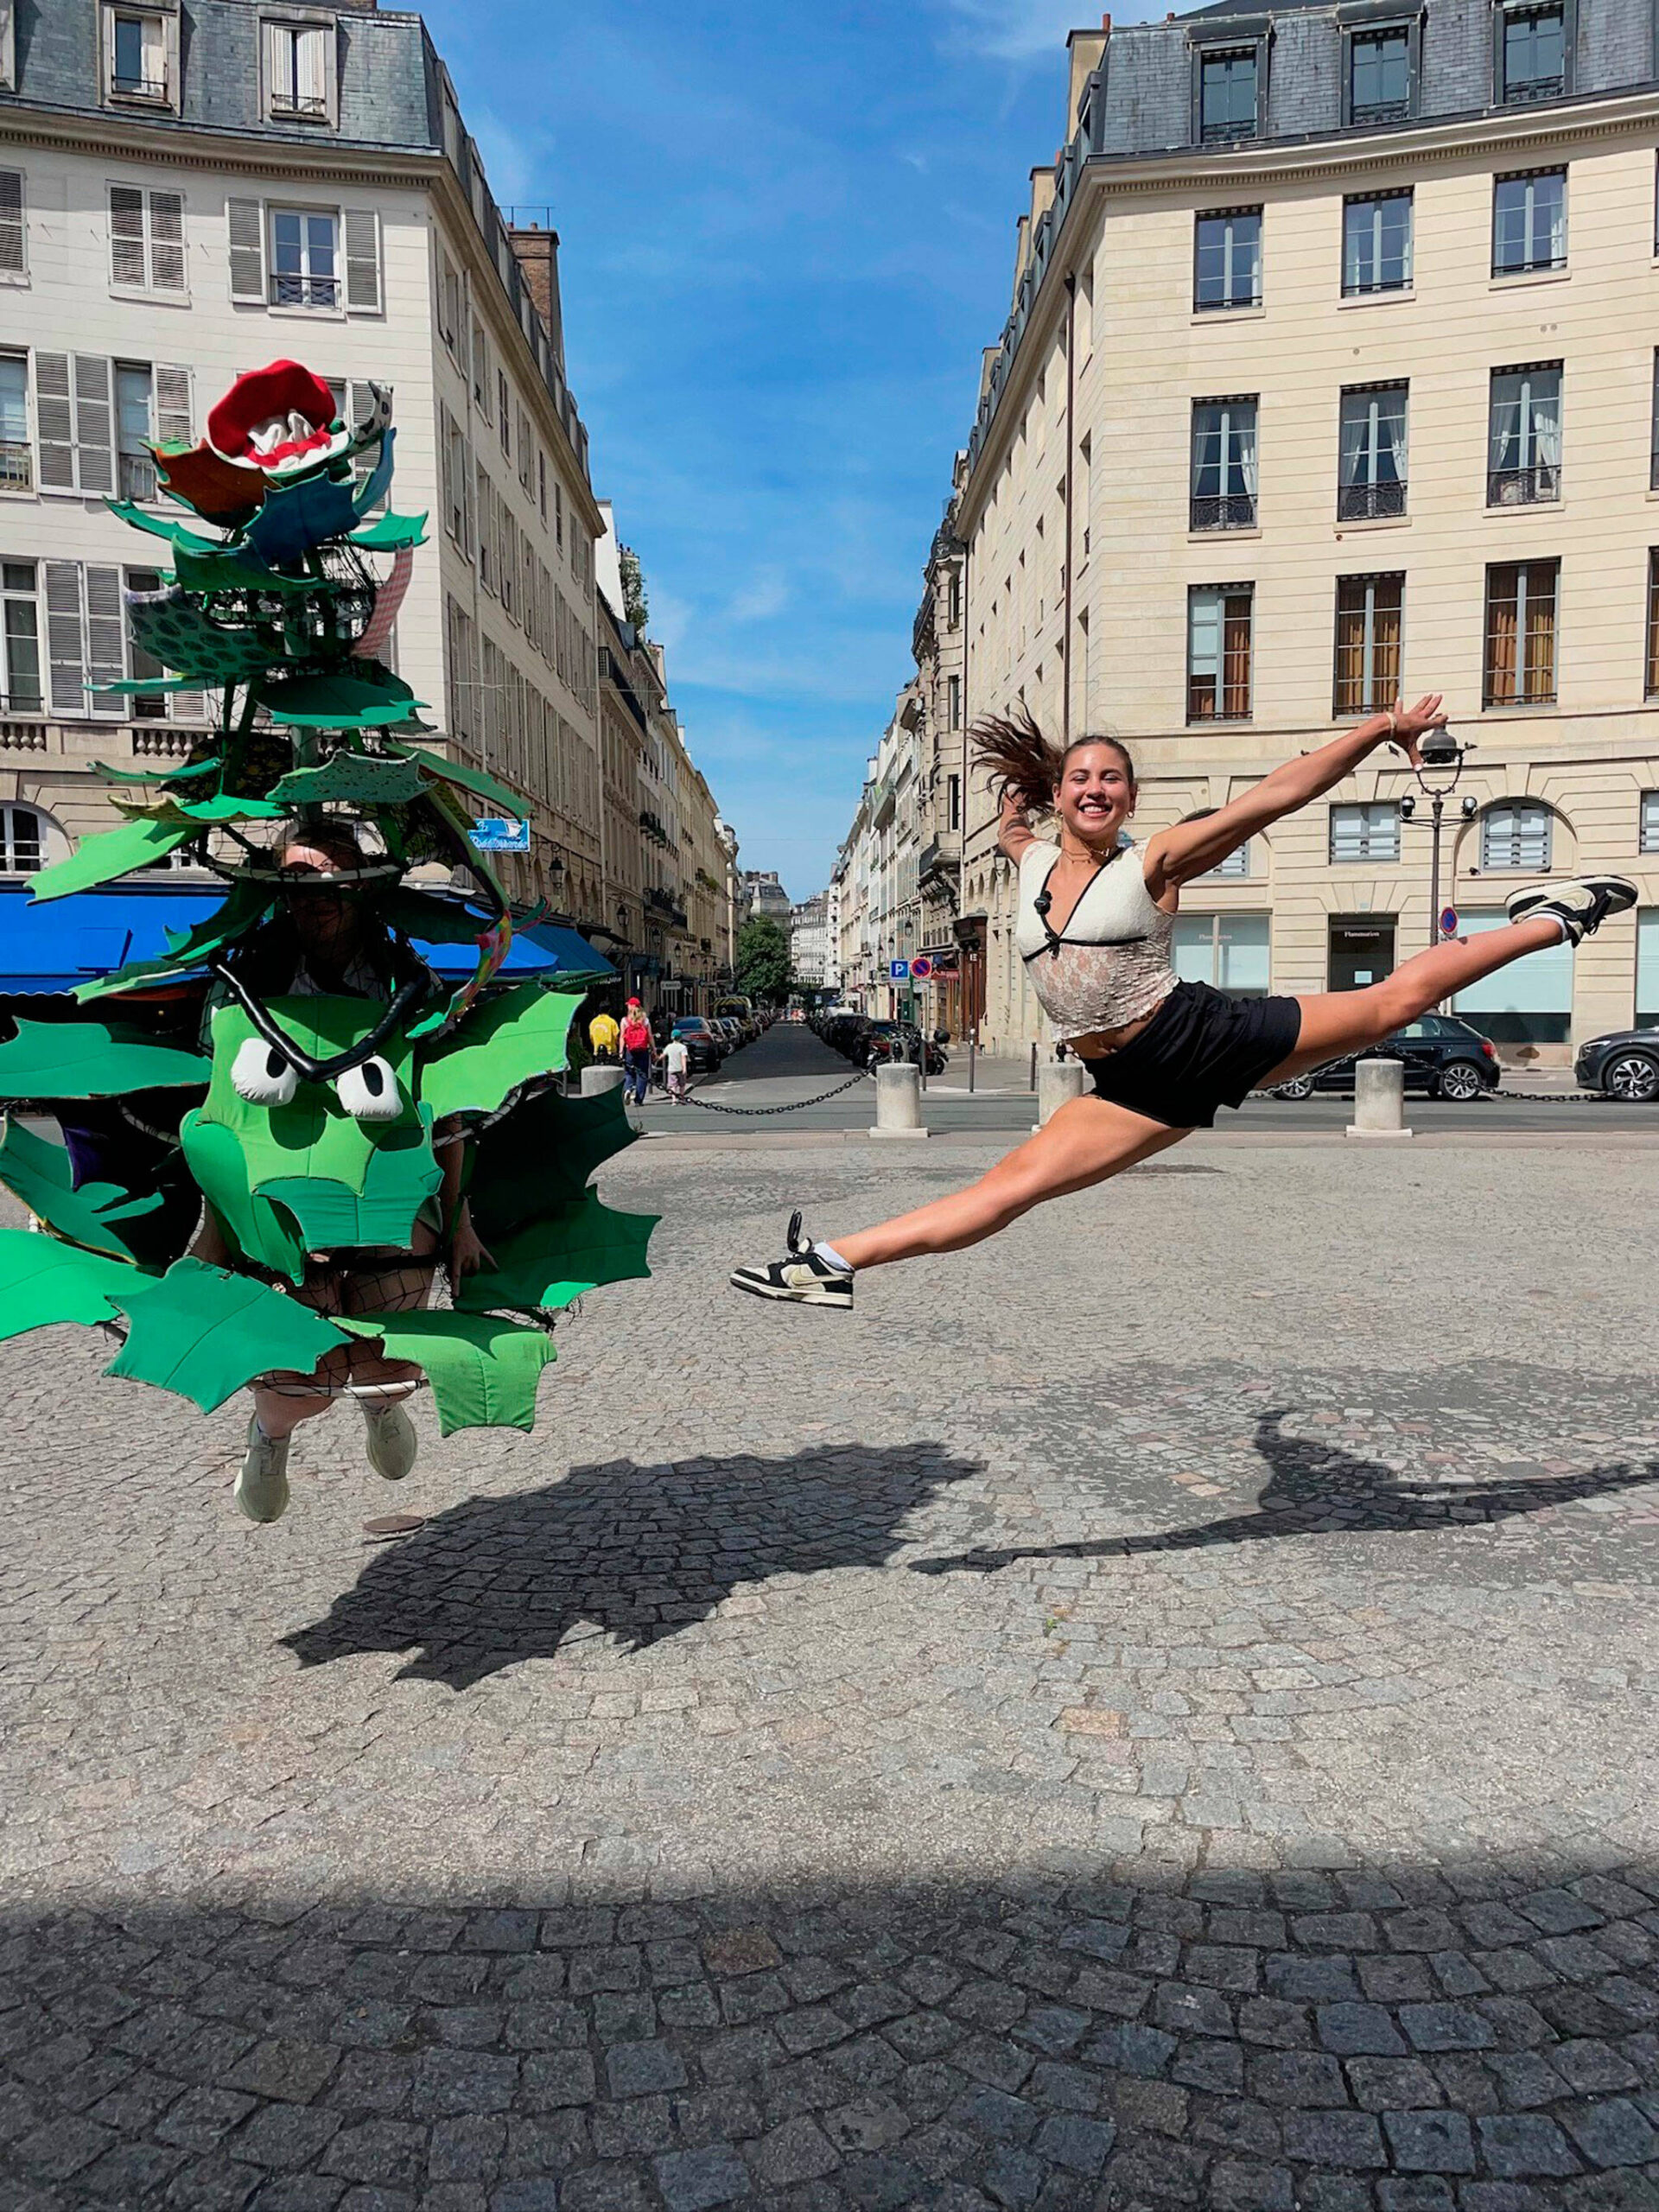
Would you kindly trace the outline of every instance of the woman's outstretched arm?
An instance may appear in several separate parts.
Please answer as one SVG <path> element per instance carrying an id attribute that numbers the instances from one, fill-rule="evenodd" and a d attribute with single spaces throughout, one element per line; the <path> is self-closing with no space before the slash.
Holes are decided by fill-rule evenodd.
<path id="1" fill-rule="evenodd" d="M 1255 833 L 1304 806 L 1338 784 L 1381 743 L 1394 743 L 1416 766 L 1418 741 L 1426 731 L 1445 725 L 1440 694 L 1427 695 L 1409 709 L 1399 703 L 1390 712 L 1371 715 L 1344 734 L 1280 766 L 1251 789 L 1209 816 L 1163 830 L 1148 842 L 1145 863 L 1146 880 L 1154 899 L 1211 870 Z"/>

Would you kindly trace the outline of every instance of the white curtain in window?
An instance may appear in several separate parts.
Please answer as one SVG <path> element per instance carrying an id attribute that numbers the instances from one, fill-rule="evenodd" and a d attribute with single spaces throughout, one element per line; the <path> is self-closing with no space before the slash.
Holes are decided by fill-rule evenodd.
<path id="1" fill-rule="evenodd" d="M 1494 472 L 1559 466 L 1560 456 L 1561 414 L 1560 372 L 1554 369 L 1521 372 L 1493 378 L 1489 465 Z"/>

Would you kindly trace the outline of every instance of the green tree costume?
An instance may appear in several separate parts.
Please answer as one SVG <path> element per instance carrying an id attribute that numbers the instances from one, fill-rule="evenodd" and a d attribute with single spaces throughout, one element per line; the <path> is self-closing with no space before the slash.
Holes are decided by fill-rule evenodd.
<path id="1" fill-rule="evenodd" d="M 45 1233 L 0 1230 L 0 1338 L 65 1320 L 108 1325 L 125 1338 L 108 1371 L 178 1392 L 208 1410 L 271 1371 L 311 1372 L 325 1356 L 363 1337 L 426 1372 L 444 1434 L 471 1426 L 531 1427 L 555 1313 L 597 1285 L 643 1275 L 653 1218 L 607 1209 L 587 1186 L 593 1170 L 632 1140 L 619 1094 L 568 1100 L 551 1088 L 582 995 L 495 981 L 513 934 L 506 899 L 468 837 L 474 802 L 512 817 L 520 804 L 486 772 L 439 755 L 411 691 L 375 656 L 388 635 L 426 519 L 383 511 L 393 467 L 390 395 L 378 391 L 365 422 L 341 423 L 327 386 L 294 362 L 238 378 L 196 447 L 156 447 L 159 481 L 213 534 L 130 504 L 111 503 L 130 524 L 171 542 L 175 576 L 162 591 L 128 597 L 134 639 L 172 674 L 108 688 L 131 695 L 209 687 L 221 702 L 217 730 L 181 766 L 153 778 L 101 768 L 111 785 L 153 785 L 160 798 L 116 798 L 127 820 L 35 877 L 32 895 L 47 900 L 111 881 L 185 848 L 227 881 L 223 905 L 154 959 L 92 980 L 73 995 L 97 1012 L 19 1023 L 0 1050 L 0 1104 L 27 1100 L 67 1125 L 99 1114 L 120 1177 L 79 1174 L 73 1154 L 9 1118 L 0 1141 L 0 1177 Z M 346 887 L 396 972 L 387 996 L 264 995 L 246 980 L 281 927 L 283 891 L 268 825 L 290 822 L 315 834 L 328 822 L 372 825 L 385 849 Z M 320 1259 L 344 1269 L 369 1250 L 407 1249 L 442 1179 L 434 1128 L 466 1135 L 472 1217 L 494 1264 L 455 1283 L 451 1308 L 344 1316 L 318 1312 L 290 1294 Z M 406 871 L 427 860 L 464 863 L 482 887 L 481 911 L 405 885 Z M 410 951 L 410 938 L 475 944 L 474 973 L 452 993 Z M 233 1264 L 219 1268 L 186 1253 L 200 1195 L 212 1210 Z"/>

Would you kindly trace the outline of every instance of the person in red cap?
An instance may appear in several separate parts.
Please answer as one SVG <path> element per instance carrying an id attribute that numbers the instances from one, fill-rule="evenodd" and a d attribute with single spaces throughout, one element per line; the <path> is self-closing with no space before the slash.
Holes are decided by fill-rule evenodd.
<path id="1" fill-rule="evenodd" d="M 620 1037 L 625 1077 L 625 1096 L 629 1103 L 642 1106 L 645 1102 L 652 1056 L 652 1038 L 650 1025 L 638 997 L 630 997 L 622 1020 Z"/>

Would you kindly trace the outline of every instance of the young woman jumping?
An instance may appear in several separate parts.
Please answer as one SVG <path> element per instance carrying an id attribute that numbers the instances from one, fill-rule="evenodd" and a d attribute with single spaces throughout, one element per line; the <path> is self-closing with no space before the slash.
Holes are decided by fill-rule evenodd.
<path id="1" fill-rule="evenodd" d="M 968 1188 L 870 1229 L 817 1242 L 803 1236 L 799 1212 L 791 1217 L 784 1259 L 732 1274 L 734 1285 L 762 1298 L 850 1308 L 858 1271 L 903 1259 L 963 1249 L 994 1235 L 1039 1203 L 1102 1182 L 1214 1122 L 1217 1106 L 1238 1107 L 1249 1093 L 1370 1047 L 1457 991 L 1529 953 L 1581 938 L 1636 902 L 1636 887 L 1610 874 L 1516 891 L 1507 900 L 1510 925 L 1430 948 L 1370 988 L 1300 997 L 1238 997 L 1175 976 L 1170 951 L 1180 890 L 1268 826 L 1331 791 L 1381 745 L 1393 744 L 1416 766 L 1420 737 L 1446 722 L 1439 694 L 1399 706 L 1279 768 L 1228 805 L 1156 834 L 1143 848 L 1119 838 L 1138 800 L 1133 759 L 1120 741 L 1096 735 L 1054 747 L 1028 717 L 981 722 L 973 733 L 979 758 L 1001 786 L 1000 847 L 1020 871 L 1015 946 L 1058 1036 L 1087 1070 L 1094 1092 L 1065 1104 L 1041 1130 Z M 1058 845 L 1034 836 L 1027 817 L 1052 810 L 1060 820 Z"/>

